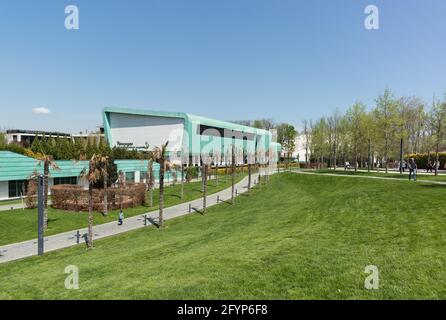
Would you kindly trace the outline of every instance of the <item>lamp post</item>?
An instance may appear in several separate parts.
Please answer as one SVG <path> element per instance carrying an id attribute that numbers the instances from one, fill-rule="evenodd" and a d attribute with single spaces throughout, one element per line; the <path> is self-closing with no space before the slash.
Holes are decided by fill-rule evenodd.
<path id="1" fill-rule="evenodd" d="M 44 180 L 43 175 L 39 175 L 37 178 L 38 182 L 38 255 L 40 256 L 44 254 Z"/>

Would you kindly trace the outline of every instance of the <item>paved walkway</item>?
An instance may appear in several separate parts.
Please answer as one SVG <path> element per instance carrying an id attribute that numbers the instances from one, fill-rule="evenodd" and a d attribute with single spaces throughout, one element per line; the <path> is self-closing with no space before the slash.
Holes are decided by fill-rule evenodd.
<path id="1" fill-rule="evenodd" d="M 24 209 L 25 205 L 20 202 L 21 203 L 17 203 L 6 205 L 0 205 L 0 211 L 6 211 L 20 209 Z"/>
<path id="2" fill-rule="evenodd" d="M 125 219 L 123 226 L 118 226 L 116 222 L 112 222 L 94 226 L 93 231 L 95 240 L 119 234 L 151 225 L 153 222 L 158 220 L 158 211 L 152 211 L 143 215 L 139 215 Z M 44 242 L 45 252 L 53 251 L 86 242 L 88 228 L 82 228 L 82 229 L 70 231 L 51 236 L 45 237 Z M 0 263 L 2 263 L 36 255 L 37 253 L 37 239 L 26 241 L 3 246 L 0 247 Z M 189 214 L 189 203 L 192 208 L 192 213 L 202 210 L 202 198 L 170 207 L 164 209 L 164 219 L 166 220 Z M 210 207 L 217 204 L 217 196 L 222 201 L 226 201 L 231 198 L 231 187 L 208 196 L 207 201 L 207 206 Z M 247 192 L 248 177 L 246 177 L 235 185 L 238 195 Z M 258 173 L 252 175 L 252 185 L 257 181 Z"/>
<path id="3" fill-rule="evenodd" d="M 405 181 L 409 182 L 408 175 L 407 173 L 404 178 L 386 177 L 372 176 L 358 175 L 344 174 L 326 173 L 322 173 L 306 171 L 290 171 L 299 174 L 315 175 L 324 176 L 346 177 L 357 178 L 375 179 L 384 180 Z M 427 180 L 423 180 L 417 179 L 416 183 L 417 182 L 435 184 L 442 185 L 446 185 L 446 182 L 441 181 Z M 418 177 L 421 175 L 417 175 Z"/>

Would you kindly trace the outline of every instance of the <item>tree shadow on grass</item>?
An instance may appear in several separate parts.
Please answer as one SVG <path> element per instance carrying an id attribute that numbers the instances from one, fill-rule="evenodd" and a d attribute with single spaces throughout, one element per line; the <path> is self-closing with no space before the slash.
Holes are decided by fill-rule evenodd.
<path id="1" fill-rule="evenodd" d="M 154 218 L 148 217 L 147 220 L 151 224 L 157 228 L 161 227 L 160 226 L 159 224 Z"/>
<path id="2" fill-rule="evenodd" d="M 421 182 L 419 185 L 420 187 L 427 188 L 433 188 L 442 189 L 446 189 L 446 184 L 438 184 L 425 182 Z"/>
<path id="3" fill-rule="evenodd" d="M 202 210 L 200 210 L 196 208 L 192 207 L 191 209 L 195 212 L 201 214 L 199 215 L 204 215 L 204 211 Z"/>

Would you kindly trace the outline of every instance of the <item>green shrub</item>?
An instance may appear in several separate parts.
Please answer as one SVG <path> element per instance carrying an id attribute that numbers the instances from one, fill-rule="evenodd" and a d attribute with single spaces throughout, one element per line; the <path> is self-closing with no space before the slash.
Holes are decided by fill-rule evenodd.
<path id="1" fill-rule="evenodd" d="M 189 183 L 192 179 L 197 178 L 198 178 L 199 174 L 199 167 L 194 166 L 190 166 L 186 168 L 186 179 Z"/>
<path id="2" fill-rule="evenodd" d="M 429 161 L 429 154 L 427 153 L 424 153 L 420 154 L 409 154 L 404 157 L 407 162 L 409 158 L 414 158 L 418 168 L 421 169 L 426 169 L 428 161 Z M 444 169 L 446 165 L 446 152 L 440 152 L 439 154 L 439 158 L 440 164 L 439 169 Z M 436 160 L 436 156 L 434 152 L 433 152 L 431 153 L 430 154 L 430 160 L 432 163 Z"/>

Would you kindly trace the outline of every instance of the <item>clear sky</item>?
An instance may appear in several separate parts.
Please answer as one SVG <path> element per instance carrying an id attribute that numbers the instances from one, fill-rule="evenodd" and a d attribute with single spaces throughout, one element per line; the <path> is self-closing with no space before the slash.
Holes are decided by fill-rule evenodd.
<path id="1" fill-rule="evenodd" d="M 441 96 L 446 90 L 446 1 L 442 0 L 210 0 L 65 0 L 0 0 L 0 128 L 47 129 L 74 132 L 90 130 L 102 124 L 101 111 L 103 107 L 124 107 L 172 111 L 182 111 L 224 120 L 268 118 L 300 125 L 302 120 L 329 114 L 336 108 L 344 110 L 358 99 L 372 107 L 376 96 L 389 87 L 398 95 L 417 95 L 430 103 L 434 94 Z M 372 3 L 380 8 L 380 29 L 371 31 L 364 28 L 364 8 Z M 65 30 L 65 5 L 76 4 L 80 12 L 80 30 Z M 33 108 L 48 108 L 49 114 L 34 113 Z"/>

